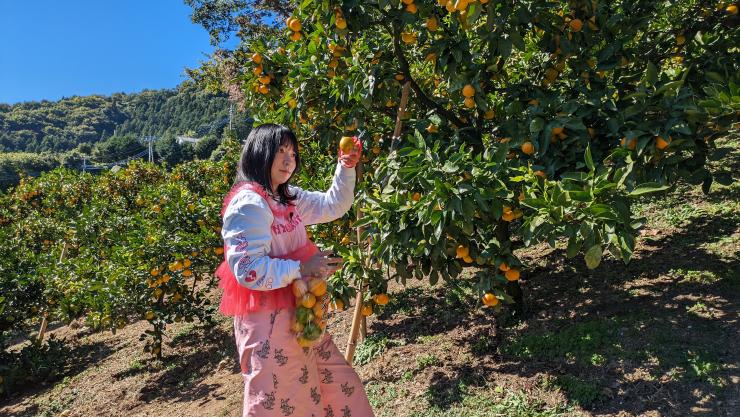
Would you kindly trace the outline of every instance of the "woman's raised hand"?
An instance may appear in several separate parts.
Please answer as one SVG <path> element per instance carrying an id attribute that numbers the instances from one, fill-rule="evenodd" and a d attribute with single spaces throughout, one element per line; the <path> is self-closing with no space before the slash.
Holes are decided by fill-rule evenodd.
<path id="1" fill-rule="evenodd" d="M 301 274 L 305 277 L 326 277 L 341 269 L 343 262 L 343 258 L 330 256 L 333 252 L 329 250 L 318 252 L 306 261 L 301 263 Z"/>
<path id="2" fill-rule="evenodd" d="M 352 168 L 360 161 L 362 153 L 362 143 L 357 136 L 350 137 L 352 138 L 346 137 L 351 140 L 351 147 L 349 145 L 350 142 L 344 143 L 347 139 L 343 138 L 340 143 L 339 152 L 339 161 L 343 166 L 348 168 Z"/>

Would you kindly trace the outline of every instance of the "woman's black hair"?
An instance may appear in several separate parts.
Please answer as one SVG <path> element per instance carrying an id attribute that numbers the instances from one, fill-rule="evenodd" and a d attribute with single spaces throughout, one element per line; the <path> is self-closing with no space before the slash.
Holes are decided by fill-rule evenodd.
<path id="1" fill-rule="evenodd" d="M 296 199 L 298 195 L 291 195 L 288 190 L 290 179 L 300 170 L 301 162 L 298 150 L 298 143 L 295 134 L 286 126 L 275 124 L 263 124 L 252 129 L 244 143 L 240 159 L 237 166 L 237 182 L 252 181 L 261 185 L 268 193 L 272 195 L 271 172 L 271 167 L 281 145 L 291 144 L 296 155 L 296 166 L 289 180 L 277 187 L 277 195 L 272 197 L 285 205 Z"/>

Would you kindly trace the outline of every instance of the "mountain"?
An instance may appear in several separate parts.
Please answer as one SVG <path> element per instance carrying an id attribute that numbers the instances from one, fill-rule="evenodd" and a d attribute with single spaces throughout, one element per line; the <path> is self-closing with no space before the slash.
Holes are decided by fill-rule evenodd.
<path id="1" fill-rule="evenodd" d="M 147 149 L 142 137 L 155 135 L 158 139 L 154 147 L 156 161 L 172 166 L 184 160 L 208 158 L 219 143 L 229 120 L 230 103 L 225 95 L 204 92 L 191 82 L 186 82 L 174 89 L 148 90 L 131 94 L 118 93 L 108 96 L 95 95 L 70 97 L 55 101 L 37 101 L 14 104 L 0 104 L 0 189 L 5 189 L 18 183 L 21 174 L 35 176 L 59 166 L 80 169 L 86 159 L 85 166 L 114 163 L 139 154 Z M 202 138 L 196 145 L 178 145 L 176 137 L 181 135 Z M 234 113 L 235 135 L 247 126 L 244 115 Z"/>
<path id="2" fill-rule="evenodd" d="M 185 83 L 176 89 L 148 90 L 133 94 L 116 93 L 110 96 L 76 96 L 55 101 L 26 102 L 10 105 L 0 103 L 0 152 L 30 152 L 34 153 L 70 151 L 83 145 L 93 145 L 115 135 L 141 137 L 147 135 L 155 135 L 163 138 L 191 132 L 202 135 L 212 133 L 222 127 L 229 112 L 229 104 L 226 96 L 203 92 L 191 83 Z"/>

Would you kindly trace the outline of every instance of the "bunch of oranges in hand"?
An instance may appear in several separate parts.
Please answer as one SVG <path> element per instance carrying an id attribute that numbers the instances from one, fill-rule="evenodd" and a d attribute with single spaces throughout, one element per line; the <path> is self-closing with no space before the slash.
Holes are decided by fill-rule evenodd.
<path id="1" fill-rule="evenodd" d="M 295 318 L 292 325 L 291 330 L 296 334 L 299 345 L 303 347 L 309 347 L 320 338 L 326 327 L 326 319 L 325 315 L 328 305 L 327 283 L 325 279 L 321 278 L 313 278 L 307 281 L 300 279 L 293 280 L 292 289 L 293 293 L 296 298 L 296 309 Z"/>

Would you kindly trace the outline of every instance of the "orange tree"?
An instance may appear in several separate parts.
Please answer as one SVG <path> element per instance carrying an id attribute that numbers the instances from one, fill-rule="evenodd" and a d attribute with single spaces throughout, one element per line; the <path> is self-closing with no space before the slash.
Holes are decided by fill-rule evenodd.
<path id="1" fill-rule="evenodd" d="M 221 162 L 199 161 L 179 165 L 169 172 L 160 166 L 136 162 L 121 170 L 94 176 L 60 168 L 33 179 L 24 178 L 16 188 L 0 195 L 0 326 L 0 394 L 28 381 L 31 375 L 5 350 L 9 332 L 24 333 L 30 324 L 37 326 L 40 318 L 67 321 L 83 317 L 92 328 L 116 330 L 135 320 L 146 319 L 152 326 L 141 335 L 146 340 L 145 350 L 161 358 L 163 332 L 168 324 L 180 321 L 211 321 L 213 309 L 208 293 L 216 285 L 212 273 L 223 257 L 219 213 L 223 196 L 231 185 L 239 146 L 235 140 L 225 143 L 227 154 Z"/>
<path id="2" fill-rule="evenodd" d="M 596 268 L 605 253 L 629 263 L 641 221 L 633 217 L 631 203 L 636 196 L 667 189 L 679 179 L 703 184 L 706 192 L 714 179 L 727 184 L 728 177 L 713 178 L 704 166 L 707 159 L 722 157 L 713 141 L 737 123 L 738 18 L 735 4 L 699 1 L 659 2 L 645 0 L 589 1 L 306 0 L 289 7 L 277 1 L 274 10 L 288 19 L 264 31 L 256 31 L 248 3 L 229 3 L 229 12 L 215 12 L 220 2 L 198 1 L 197 20 L 219 36 L 225 28 L 236 30 L 242 41 L 235 50 L 222 50 L 191 75 L 211 88 L 226 91 L 261 122 L 274 121 L 294 127 L 304 143 L 333 154 L 341 136 L 363 132 L 367 147 L 366 174 L 359 188 L 358 206 L 364 210 L 364 218 L 353 227 L 365 226 L 365 237 L 371 237 L 370 260 L 364 261 L 359 248 L 339 245 L 349 260 L 344 277 L 361 277 L 374 294 L 384 293 L 387 285 L 380 270 L 401 281 L 426 277 L 433 283 L 459 275 L 463 267 L 475 265 L 478 291 L 484 305 L 499 306 L 499 300 L 522 302 L 518 282 L 525 267 L 513 251 L 518 247 L 566 239 L 569 258 L 583 253 L 587 267 Z M 412 91 L 401 137 L 390 140 L 402 85 L 408 82 Z M 328 244 L 341 240 L 349 223 L 339 233 L 314 236 Z M 304 175 L 302 181 L 312 185 L 317 179 Z"/>

